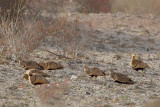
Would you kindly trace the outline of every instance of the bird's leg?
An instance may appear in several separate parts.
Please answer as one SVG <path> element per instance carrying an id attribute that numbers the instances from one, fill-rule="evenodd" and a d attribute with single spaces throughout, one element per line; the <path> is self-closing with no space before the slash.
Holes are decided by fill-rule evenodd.
<path id="1" fill-rule="evenodd" d="M 105 75 L 104 78 L 103 84 L 105 87 L 107 79 Z"/>
<path id="2" fill-rule="evenodd" d="M 136 70 L 136 74 L 139 74 L 138 69 Z"/>
<path id="3" fill-rule="evenodd" d="M 89 79 L 93 81 L 93 76 L 88 77 L 91 78 Z"/>
<path id="4" fill-rule="evenodd" d="M 97 77 L 98 76 L 93 76 L 94 81 Z"/>
<path id="5" fill-rule="evenodd" d="M 104 76 L 105 81 L 106 80 L 106 76 Z"/>
<path id="6" fill-rule="evenodd" d="M 26 67 L 23 68 L 26 70 L 28 70 L 28 68 Z"/>
<path id="7" fill-rule="evenodd" d="M 145 74 L 144 68 L 143 70 L 142 68 L 142 73 Z"/>
<path id="8" fill-rule="evenodd" d="M 36 88 L 36 84 L 34 84 L 34 88 Z"/>

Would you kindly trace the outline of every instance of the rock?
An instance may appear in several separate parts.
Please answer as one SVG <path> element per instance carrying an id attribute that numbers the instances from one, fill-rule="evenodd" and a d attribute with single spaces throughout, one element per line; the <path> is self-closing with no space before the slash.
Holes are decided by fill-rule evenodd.
<path id="1" fill-rule="evenodd" d="M 76 75 L 72 75 L 71 78 L 71 80 L 76 80 L 78 77 Z"/>
<path id="2" fill-rule="evenodd" d="M 86 92 L 86 95 L 90 95 L 90 93 L 88 92 Z"/>

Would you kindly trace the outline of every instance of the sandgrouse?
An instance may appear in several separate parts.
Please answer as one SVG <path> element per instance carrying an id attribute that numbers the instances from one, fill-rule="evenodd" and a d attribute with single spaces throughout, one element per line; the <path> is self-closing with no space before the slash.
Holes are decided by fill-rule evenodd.
<path id="1" fill-rule="evenodd" d="M 43 72 L 43 71 L 35 69 L 29 69 L 31 70 L 27 70 L 25 74 L 24 73 L 22 77 L 27 80 L 28 80 L 29 75 L 33 73 L 41 74 L 43 77 L 50 77 L 50 75 L 48 75 L 48 74 Z"/>
<path id="2" fill-rule="evenodd" d="M 98 68 L 94 67 L 91 68 L 84 65 L 83 67 L 85 72 L 86 72 L 86 74 L 92 77 L 103 76 L 105 77 L 106 76 L 105 72 L 104 72 Z"/>
<path id="3" fill-rule="evenodd" d="M 25 69 L 25 70 L 32 69 L 37 69 L 42 70 L 44 68 L 37 63 L 38 62 L 32 61 L 25 61 L 21 59 L 23 58 L 18 58 L 19 62 L 19 65 Z"/>
<path id="4" fill-rule="evenodd" d="M 140 60 L 135 58 L 136 56 L 132 54 L 132 58 L 130 64 L 130 65 L 133 69 L 137 71 L 140 70 L 144 70 L 146 68 L 150 68 L 150 66 L 146 63 L 144 63 L 144 62 Z"/>
<path id="5" fill-rule="evenodd" d="M 39 62 L 39 65 L 43 67 L 45 70 L 49 70 L 62 69 L 64 67 L 59 63 L 57 63 L 53 61 L 51 61 L 47 60 L 49 61 Z"/>
<path id="6" fill-rule="evenodd" d="M 133 84 L 133 82 L 127 75 L 120 73 L 113 72 L 113 70 L 111 69 L 109 70 L 110 74 L 110 78 L 111 77 L 113 81 L 120 83 L 131 84 Z"/>
<path id="7" fill-rule="evenodd" d="M 30 74 L 29 75 L 29 82 L 35 85 L 40 84 L 47 84 L 48 83 L 47 79 L 40 74 L 34 73 Z"/>

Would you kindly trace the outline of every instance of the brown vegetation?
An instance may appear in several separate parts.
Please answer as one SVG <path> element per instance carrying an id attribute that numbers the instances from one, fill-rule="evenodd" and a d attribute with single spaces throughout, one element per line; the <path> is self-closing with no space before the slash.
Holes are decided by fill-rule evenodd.
<path id="1" fill-rule="evenodd" d="M 89 32 L 87 34 L 83 34 L 82 28 L 80 28 L 80 25 L 78 20 L 74 20 L 73 22 L 67 22 L 64 17 L 63 19 L 60 19 L 60 21 L 59 25 L 56 25 L 56 31 L 54 28 L 52 35 L 54 38 L 53 42 L 55 46 L 58 50 L 63 56 L 73 58 L 73 59 L 77 57 L 75 56 L 80 53 L 83 53 L 85 50 L 87 46 L 90 42 L 92 37 L 92 27 L 91 22 L 88 27 L 89 27 Z"/>
<path id="2" fill-rule="evenodd" d="M 23 19 L 17 16 L 17 18 L 10 21 L 8 18 L 2 16 L 0 20 L 1 20 L 0 26 L 1 44 L 1 45 L 5 46 L 8 50 L 8 54 L 12 55 L 15 58 L 19 56 L 24 57 L 28 56 L 40 43 L 46 36 L 44 31 L 44 27 L 42 23 L 39 21 L 28 19 Z"/>
<path id="3" fill-rule="evenodd" d="M 7 16 L 9 20 L 10 19 L 11 19 L 17 16 L 18 15 L 22 14 L 24 12 L 26 3 L 27 3 L 27 0 L 0 0 L 0 15 L 4 17 L 5 16 Z"/>
<path id="4" fill-rule="evenodd" d="M 18 13 L 14 14 L 15 18 L 12 20 L 4 15 L 0 18 L 0 46 L 4 47 L 1 54 L 3 58 L 7 52 L 11 56 L 15 58 L 19 57 L 26 58 L 39 46 L 41 42 L 45 37 L 49 35 L 53 37 L 53 42 L 58 51 L 58 53 L 65 57 L 70 58 L 76 58 L 79 53 L 84 53 L 85 49 L 92 39 L 92 26 L 91 21 L 88 25 L 88 29 L 83 29 L 78 19 L 71 22 L 67 21 L 67 18 L 57 18 L 60 19 L 56 22 L 54 18 L 49 27 L 44 25 L 41 20 L 37 20 L 37 18 L 25 17 L 21 17 L 22 14 Z M 108 11 L 117 12 L 120 8 L 120 12 L 124 12 L 133 13 L 137 12 L 137 10 L 142 13 L 152 12 L 154 9 L 157 13 L 159 10 L 155 0 L 148 2 L 143 3 L 142 1 L 127 1 L 123 0 L 119 1 L 114 0 L 112 3 L 108 0 L 88 0 L 79 2 L 84 2 L 83 6 L 84 10 L 79 11 L 86 12 L 93 12 L 97 13 L 102 12 L 110 12 Z M 39 89 L 37 86 L 35 90 L 39 99 L 40 99 L 41 103 L 53 106 L 65 106 L 64 94 L 63 93 L 65 90 L 67 81 L 63 82 L 65 83 L 59 84 L 53 83 L 45 85 L 41 85 Z M 38 3 L 39 0 L 35 1 L 33 0 L 33 4 L 28 7 L 36 13 L 36 16 L 40 12 L 44 10 L 48 7 L 49 10 L 55 12 L 61 11 L 65 11 L 65 8 L 59 9 L 55 7 L 53 11 L 52 3 L 55 3 L 55 6 L 61 2 L 58 6 L 63 7 L 68 0 L 66 2 L 63 0 L 49 0 L 50 5 L 44 4 L 47 2 Z M 49 75 L 43 73 L 36 70 L 32 70 L 32 72 L 28 71 L 23 76 L 23 78 L 28 79 L 32 84 L 43 83 L 47 83 L 47 81 L 44 77 Z M 112 74 L 110 75 L 113 80 L 124 83 L 129 83 L 133 81 L 125 75 L 119 73 L 115 73 L 111 72 Z M 99 88 L 100 92 L 98 94 L 97 90 L 88 92 L 87 91 L 88 95 L 92 94 L 90 99 L 94 98 L 94 94 L 97 98 L 96 93 L 101 97 L 100 95 L 108 92 L 110 90 L 117 95 L 116 90 L 112 88 L 118 86 L 114 84 L 111 87 L 109 83 L 108 87 L 104 86 L 105 88 L 104 93 Z M 89 76 L 106 76 L 105 72 L 102 71 L 98 68 L 91 68 L 84 67 L 84 69 Z M 76 87 L 72 87 L 73 91 L 69 92 L 71 93 L 75 92 L 76 88 L 78 88 L 82 91 L 84 91 L 84 84 L 86 89 L 89 89 L 91 83 L 85 84 L 86 82 L 79 79 L 72 84 L 78 83 L 74 86 Z M 19 63 L 25 68 L 29 69 L 33 68 L 38 69 L 42 67 L 36 63 L 37 62 L 32 61 L 28 63 L 27 60 Z M 54 62 L 45 62 L 44 67 L 46 69 L 55 69 Z M 60 72 L 62 76 L 54 75 L 55 80 L 59 80 L 66 75 L 63 74 L 65 73 L 67 74 L 70 69 L 66 69 L 63 73 Z M 6 68 L 3 70 L 2 68 L 2 77 L 4 78 L 8 72 L 3 72 Z M 145 68 L 146 67 L 140 67 L 143 64 L 136 64 L 132 66 L 135 67 Z M 105 95 L 109 95 L 104 99 L 105 101 L 114 96 L 107 94 Z M 3 82 L 7 85 L 7 89 L 5 91 L 7 94 L 9 88 L 8 85 L 14 85 Z M 108 43 L 109 39 L 107 38 L 109 35 L 106 30 L 106 35 L 108 35 L 104 37 Z M 73 74 L 78 74 L 78 72 L 75 73 L 76 69 L 69 74 L 69 76 Z M 103 22 L 97 25 L 101 25 L 105 28 L 108 28 L 102 24 L 107 24 Z M 96 60 L 98 60 L 99 55 L 95 51 Z M 81 99 L 87 97 L 79 91 L 76 91 L 85 96 L 81 96 Z M 104 52 L 104 58 L 110 54 L 108 50 L 106 55 Z M 96 87 L 91 87 L 94 88 L 99 87 L 103 88 L 103 86 L 99 86 L 99 84 L 96 84 Z M 107 66 L 111 66 L 116 65 L 116 60 L 115 63 L 112 65 L 107 64 Z M 120 44 L 118 43 L 112 43 L 115 46 Z M 97 41 L 102 42 L 99 38 L 96 38 Z M 62 68 L 63 67 L 57 64 L 58 68 Z M 83 87 L 77 86 L 84 83 Z M 95 13 L 94 16 L 90 16 L 95 20 Z M 129 87 L 126 87 L 125 90 L 129 90 Z M 1 83 L 9 78 L 5 78 Z M 101 19 L 99 15 L 97 20 Z M 120 59 L 124 58 L 129 59 L 125 56 Z M 89 63 L 90 59 L 86 57 Z M 111 39 L 115 36 L 111 35 Z M 103 63 L 105 63 L 105 59 L 103 59 Z M 17 76 L 9 76 L 15 78 Z M 121 19 L 120 21 L 122 24 L 123 22 Z M 99 31 L 100 27 L 96 30 Z M 94 82 L 91 86 L 95 85 Z M 114 22 L 117 20 L 111 20 Z M 134 23 L 133 19 L 131 23 Z M 84 33 L 85 30 L 88 33 Z M 116 66 L 122 66 L 121 64 Z M 74 81 L 70 81 L 71 84 Z M 4 99 L 8 99 L 5 96 Z M 13 15 L 8 14 L 12 17 Z M 30 67 L 30 65 L 33 66 L 35 67 Z M 27 96 L 26 98 L 31 98 Z M 134 90 L 134 88 L 130 87 Z M 3 96 L 1 99 L 3 100 Z M 76 98 L 73 100 L 77 100 Z M 134 4 L 131 6 L 129 5 Z M 113 47 L 111 48 L 117 48 Z M 17 80 L 16 83 L 17 86 Z M 72 101 L 72 99 L 69 100 Z"/>

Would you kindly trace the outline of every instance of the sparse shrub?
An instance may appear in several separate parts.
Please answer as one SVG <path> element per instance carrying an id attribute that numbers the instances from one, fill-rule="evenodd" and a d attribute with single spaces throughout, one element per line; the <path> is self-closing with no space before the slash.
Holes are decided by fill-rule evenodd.
<path id="1" fill-rule="evenodd" d="M 1 10 L 0 15 L 4 17 L 5 16 L 9 18 L 7 19 L 11 19 L 17 17 L 18 14 L 20 16 L 21 13 L 22 15 L 25 9 L 25 6 L 28 0 L 0 0 L 0 12 Z"/>
<path id="2" fill-rule="evenodd" d="M 44 38 L 45 37 L 45 33 L 43 24 L 39 21 L 37 21 L 34 19 L 30 19 L 18 17 L 19 16 L 17 14 L 17 18 L 15 18 L 11 20 L 4 16 L 4 17 L 2 16 L 0 20 L 0 28 L 1 42 L 0 44 L 6 47 L 9 55 L 15 58 L 18 56 L 24 57 L 24 58 L 29 55 L 32 51 L 38 47 L 40 43 Z"/>
<path id="3" fill-rule="evenodd" d="M 27 8 L 29 9 L 30 13 L 34 14 L 38 15 L 37 14 L 45 12 L 54 14 L 54 15 L 58 13 L 63 12 L 66 10 L 66 6 L 68 5 L 69 1 L 70 0 L 29 0 L 29 2 L 27 4 Z"/>
<path id="4" fill-rule="evenodd" d="M 54 24 L 57 26 L 53 28 L 54 33 L 52 34 L 53 38 L 53 42 L 55 47 L 57 48 L 59 53 L 64 56 L 66 57 L 73 58 L 73 59 L 77 57 L 75 56 L 80 53 L 83 53 L 85 50 L 87 46 L 90 42 L 92 38 L 92 27 L 91 22 L 88 27 L 89 27 L 89 31 L 86 32 L 80 28 L 80 24 L 78 20 L 74 20 L 73 22 L 67 22 L 65 18 L 64 18 L 60 19 L 60 21 L 62 23 Z"/>

